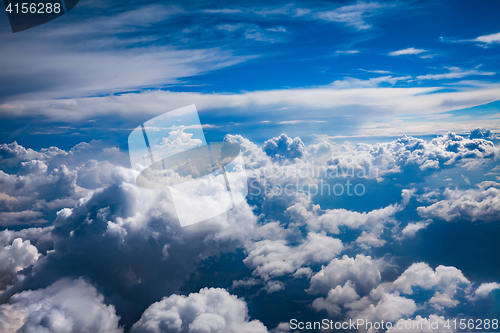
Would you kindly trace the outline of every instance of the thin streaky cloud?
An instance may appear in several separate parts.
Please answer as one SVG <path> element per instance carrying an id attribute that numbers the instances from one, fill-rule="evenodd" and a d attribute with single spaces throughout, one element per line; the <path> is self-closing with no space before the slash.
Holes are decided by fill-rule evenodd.
<path id="1" fill-rule="evenodd" d="M 356 54 L 360 52 L 359 50 L 337 50 L 335 54 L 337 55 L 350 54 Z"/>
<path id="2" fill-rule="evenodd" d="M 214 14 L 236 14 L 243 13 L 244 11 L 240 9 L 235 9 L 226 8 L 222 9 L 206 9 L 202 11 L 203 13 Z"/>
<path id="3" fill-rule="evenodd" d="M 313 14 L 314 18 L 332 22 L 337 22 L 344 23 L 347 25 L 355 27 L 358 30 L 363 30 L 368 29 L 372 27 L 372 25 L 366 22 L 365 18 L 372 15 L 376 13 L 376 11 L 387 6 L 374 2 L 367 3 L 363 2 L 358 2 L 357 4 L 344 6 L 338 8 L 333 10 L 327 11 L 317 12 Z"/>
<path id="4" fill-rule="evenodd" d="M 479 75 L 488 76 L 495 75 L 495 72 L 491 72 L 479 71 L 475 69 L 471 70 L 463 70 L 457 67 L 450 67 L 446 69 L 450 71 L 449 73 L 435 74 L 420 75 L 416 77 L 419 80 L 436 80 L 451 79 L 462 78 L 468 76 Z"/>
<path id="5" fill-rule="evenodd" d="M 411 48 L 401 49 L 403 50 L 394 51 L 389 53 L 390 56 L 411 55 L 415 55 L 426 52 L 428 51 L 424 49 L 417 49 L 413 47 L 409 47 Z"/>
<path id="6" fill-rule="evenodd" d="M 277 27 L 270 28 L 266 29 L 269 31 L 276 32 L 286 32 L 286 28 L 282 27 L 283 26 L 279 26 Z"/>
<path id="7" fill-rule="evenodd" d="M 496 33 L 486 35 L 478 36 L 477 38 L 471 39 L 458 39 L 446 37 L 440 37 L 440 42 L 457 43 L 474 42 L 478 46 L 485 47 L 485 48 L 489 46 L 491 44 L 495 44 L 500 43 L 500 32 Z"/>
<path id="8" fill-rule="evenodd" d="M 383 70 L 374 70 L 358 69 L 361 71 L 370 73 L 381 74 L 392 74 L 392 72 L 391 71 Z"/>
<path id="9" fill-rule="evenodd" d="M 484 87 L 448 92 L 440 92 L 441 87 L 416 88 L 374 87 L 348 87 L 341 89 L 330 86 L 318 88 L 268 90 L 229 94 L 225 93 L 216 93 L 176 92 L 160 90 L 109 96 L 51 100 L 25 100 L 11 101 L 8 105 L 23 106 L 17 109 L 1 109 L 4 114 L 31 115 L 43 115 L 53 120 L 79 121 L 97 116 L 113 115 L 134 116 L 140 108 L 151 114 L 161 114 L 166 109 L 174 109 L 184 106 L 187 102 L 196 104 L 201 113 L 216 109 L 231 109 L 234 114 L 246 113 L 250 106 L 255 112 L 263 112 L 271 107 L 278 108 L 286 106 L 298 108 L 283 110 L 289 119 L 303 116 L 305 108 L 311 117 L 323 117 L 326 109 L 330 110 L 329 116 L 345 115 L 345 108 L 352 108 L 354 113 L 358 109 L 365 115 L 376 115 L 380 116 L 433 114 L 468 108 L 493 102 L 499 100 L 500 88 L 496 83 Z"/>

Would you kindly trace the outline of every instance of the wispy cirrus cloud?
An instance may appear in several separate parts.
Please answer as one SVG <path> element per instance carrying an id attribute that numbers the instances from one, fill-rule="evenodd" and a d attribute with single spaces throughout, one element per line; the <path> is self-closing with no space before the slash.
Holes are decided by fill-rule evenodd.
<path id="1" fill-rule="evenodd" d="M 494 33 L 486 35 L 478 36 L 477 38 L 469 39 L 460 39 L 445 37 L 440 37 L 441 42 L 456 43 L 460 43 L 471 42 L 476 43 L 476 45 L 484 48 L 488 48 L 494 44 L 499 44 L 500 42 L 500 32 L 496 33 Z"/>
<path id="2" fill-rule="evenodd" d="M 411 48 L 401 49 L 403 50 L 394 51 L 389 53 L 390 56 L 411 55 L 417 55 L 428 51 L 424 49 L 417 49 L 413 47 L 409 47 Z"/>
<path id="3" fill-rule="evenodd" d="M 365 21 L 366 18 L 375 14 L 381 9 L 387 7 L 387 5 L 374 2 L 359 2 L 355 4 L 344 6 L 332 10 L 324 11 L 320 11 L 312 14 L 314 18 L 332 22 L 344 23 L 357 29 L 358 30 L 363 30 L 371 28 L 373 26 Z"/>
<path id="4" fill-rule="evenodd" d="M 359 50 L 337 50 L 335 53 L 335 55 L 341 55 L 352 54 L 356 54 L 360 52 Z"/>
<path id="5" fill-rule="evenodd" d="M 347 5 L 339 6 L 332 6 L 331 4 L 318 6 L 313 3 L 305 3 L 299 7 L 293 4 L 279 5 L 271 7 L 255 7 L 215 9 L 203 10 L 203 13 L 214 14 L 240 15 L 244 14 L 249 15 L 253 14 L 270 19 L 280 17 L 297 18 L 341 23 L 353 27 L 357 30 L 363 30 L 370 29 L 372 25 L 367 19 L 383 12 L 385 9 L 394 7 L 396 4 L 386 3 L 357 1 Z"/>
<path id="6" fill-rule="evenodd" d="M 495 75 L 495 72 L 490 72 L 480 71 L 476 69 L 468 70 L 464 70 L 458 67 L 446 67 L 449 71 L 448 73 L 420 75 L 416 77 L 419 80 L 440 80 L 451 79 L 462 78 L 468 76 L 480 75 L 484 76 L 488 76 Z"/>
<path id="7" fill-rule="evenodd" d="M 268 28 L 264 28 L 255 24 L 247 23 L 238 23 L 234 24 L 229 23 L 225 24 L 220 24 L 215 27 L 220 30 L 232 35 L 237 34 L 245 39 L 250 39 L 261 42 L 268 42 L 273 43 L 285 40 L 284 39 L 282 34 L 286 32 L 286 28 L 279 26 Z"/>
<path id="8" fill-rule="evenodd" d="M 51 100 L 11 101 L 9 105 L 20 107 L 15 109 L 1 109 L 5 114 L 14 112 L 18 115 L 43 115 L 51 119 L 79 120 L 111 114 L 128 117 L 137 114 L 138 108 L 152 114 L 161 114 L 167 109 L 175 109 L 190 103 L 196 104 L 200 112 L 217 109 L 230 109 L 237 113 L 246 112 L 250 107 L 257 113 L 285 107 L 281 112 L 289 116 L 294 114 L 300 117 L 306 109 L 310 117 L 317 115 L 321 120 L 325 115 L 325 110 L 330 110 L 328 116 L 345 115 L 345 108 L 351 108 L 350 114 L 379 115 L 401 115 L 434 114 L 486 104 L 498 100 L 500 95 L 500 87 L 495 84 L 473 88 L 439 92 L 442 87 L 415 87 L 411 88 L 379 87 L 376 82 L 401 80 L 404 78 L 381 77 L 375 82 L 351 79 L 344 86 L 341 81 L 335 85 L 313 88 L 281 89 L 234 93 L 215 93 L 177 92 L 160 90 L 139 92 L 108 96 Z"/>
<path id="9" fill-rule="evenodd" d="M 210 14 L 237 14 L 245 12 L 241 9 L 221 8 L 223 9 L 206 9 L 202 11 L 202 12 Z"/>

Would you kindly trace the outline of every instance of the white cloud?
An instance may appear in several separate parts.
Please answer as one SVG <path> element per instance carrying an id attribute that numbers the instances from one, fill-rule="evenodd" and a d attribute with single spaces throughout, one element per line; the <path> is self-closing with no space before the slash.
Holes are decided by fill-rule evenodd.
<path id="1" fill-rule="evenodd" d="M 333 10 L 327 11 L 322 11 L 314 13 L 313 16 L 315 18 L 332 22 L 337 22 L 344 23 L 347 25 L 352 26 L 358 30 L 364 30 L 373 27 L 365 21 L 365 18 L 376 13 L 376 11 L 387 6 L 374 2 L 359 2 L 353 5 L 343 6 Z"/>
<path id="2" fill-rule="evenodd" d="M 272 281 L 267 281 L 263 289 L 264 290 L 269 294 L 276 292 L 285 290 L 285 285 L 283 282 L 279 281 L 275 281 L 271 280 Z"/>
<path id="3" fill-rule="evenodd" d="M 352 302 L 359 299 L 359 295 L 358 295 L 353 287 L 353 283 L 348 280 L 344 286 L 339 285 L 329 291 L 327 298 L 318 298 L 313 301 L 312 306 L 316 311 L 325 310 L 331 315 L 340 314 L 342 309 L 338 306 Z"/>
<path id="4" fill-rule="evenodd" d="M 143 190 L 132 184 L 131 170 L 116 167 L 112 178 L 106 186 L 90 192 L 76 204 L 59 211 L 52 231 L 54 243 L 53 250 L 48 252 L 44 260 L 38 261 L 36 267 L 21 281 L 14 281 L 12 272 L 31 264 L 33 260 L 20 263 L 11 260 L 17 256 L 11 250 L 6 258 L 14 264 L 12 269 L 7 265 L 9 272 L 3 272 L 0 276 L 4 284 L 16 284 L 2 295 L 7 300 L 10 294 L 39 286 L 40 275 L 49 281 L 58 278 L 70 263 L 90 262 L 90 265 L 73 265 L 72 274 L 98 280 L 109 292 L 108 296 L 118 302 L 117 307 L 140 315 L 141 308 L 137 307 L 137 303 L 148 304 L 154 301 L 157 293 L 170 294 L 179 288 L 183 282 L 195 269 L 200 260 L 228 251 L 233 251 L 235 247 L 243 248 L 244 242 L 252 237 L 257 219 L 247 204 L 239 205 L 229 213 L 211 220 L 200 228 L 183 229 L 179 226 L 171 200 L 165 191 Z M 11 241 L 13 236 L 38 238 L 37 247 L 43 236 L 34 236 L 35 232 L 21 234 L 11 231 L 0 234 L 0 240 Z M 102 275 L 102 267 L 112 267 L 114 269 Z M 22 245 L 29 250 L 29 240 Z M 121 301 L 125 298 L 134 299 L 133 302 Z M 44 245 L 46 251 L 53 247 Z M 123 319 L 127 323 L 131 317 Z M 36 248 L 32 245 L 31 249 L 36 252 Z"/>
<path id="5" fill-rule="evenodd" d="M 393 322 L 401 318 L 412 314 L 417 310 L 417 306 L 414 300 L 399 296 L 398 292 L 393 294 L 386 294 L 375 304 L 371 304 L 362 310 L 355 309 L 358 304 L 362 304 L 362 301 L 358 301 L 359 303 L 354 302 L 348 305 L 346 305 L 354 309 L 349 312 L 349 316 L 358 319 L 363 319 L 370 322 L 381 321 L 381 320 Z"/>
<path id="6" fill-rule="evenodd" d="M 247 278 L 242 280 L 233 281 L 232 285 L 232 289 L 237 288 L 242 288 L 240 287 L 246 288 L 254 286 L 262 283 L 262 281 L 257 279 L 251 278 Z"/>
<path id="7" fill-rule="evenodd" d="M 382 83 L 388 83 L 394 85 L 401 81 L 405 82 L 410 80 L 413 78 L 410 76 L 397 77 L 391 76 L 383 76 L 381 77 L 376 77 L 365 80 L 355 78 L 347 77 L 341 80 L 337 80 L 332 82 L 331 86 L 337 89 L 367 88 L 373 88 L 378 86 Z"/>
<path id="8" fill-rule="evenodd" d="M 493 34 L 480 36 L 473 40 L 474 41 L 485 43 L 487 44 L 500 43 L 500 31 L 499 33 L 495 33 Z"/>
<path id="9" fill-rule="evenodd" d="M 89 189 L 93 189 L 110 184 L 126 175 L 121 166 L 128 164 L 128 157 L 117 148 L 107 147 L 97 140 L 90 143 L 83 142 L 66 151 L 53 147 L 41 149 L 37 152 L 30 149 L 26 149 L 15 142 L 0 145 L 0 187 L 0 225 L 6 226 L 28 224 L 43 224 L 49 222 L 48 218 L 53 218 L 56 211 L 64 207 L 71 207 L 82 197 L 86 195 Z"/>
<path id="10" fill-rule="evenodd" d="M 287 274 L 293 274 L 305 264 L 323 263 L 329 261 L 341 252 L 343 248 L 342 242 L 338 239 L 319 234 L 309 233 L 306 240 L 297 246 L 290 246 L 286 245 L 286 241 L 280 240 L 273 241 L 269 240 L 260 241 L 251 246 L 252 248 L 247 257 L 243 261 L 248 267 L 253 269 L 253 275 L 258 276 L 265 280 L 267 280 Z"/>
<path id="11" fill-rule="evenodd" d="M 27 267 L 35 263 L 40 256 L 36 247 L 32 245 L 29 240 L 23 241 L 20 237 L 13 240 L 12 244 L 8 244 L 3 247 L 0 247 L 0 291 L 4 290 L 7 286 L 12 285 L 16 282 L 18 272 Z"/>
<path id="12" fill-rule="evenodd" d="M 377 87 L 359 88 L 347 86 L 342 89 L 330 87 L 311 88 L 307 89 L 301 88 L 235 93 L 216 93 L 206 94 L 193 92 L 149 91 L 108 96 L 51 100 L 47 99 L 33 99 L 13 100 L 8 103 L 19 108 L 13 109 L 1 109 L 6 114 L 14 113 L 18 116 L 27 115 L 43 115 L 53 119 L 63 119 L 67 121 L 76 121 L 93 117 L 111 115 L 134 116 L 138 107 L 151 115 L 155 115 L 191 104 L 196 104 L 200 114 L 213 109 L 228 108 L 237 113 L 246 112 L 250 106 L 255 111 L 266 111 L 270 108 L 277 109 L 285 106 L 290 108 L 273 113 L 275 117 L 298 118 L 303 116 L 304 108 L 307 108 L 309 116 L 318 119 L 324 118 L 325 110 L 331 116 L 345 115 L 345 108 L 349 107 L 353 116 L 360 116 L 354 107 L 361 108 L 363 117 L 361 120 L 384 115 L 415 115 L 436 114 L 448 111 L 467 108 L 496 101 L 500 93 L 500 88 L 493 83 L 477 88 L 463 89 L 459 91 L 441 92 L 439 87 L 417 88 L 385 88 Z"/>
<path id="13" fill-rule="evenodd" d="M 254 320 L 250 321 L 248 317 L 248 310 L 245 302 L 223 289 L 210 288 L 204 288 L 198 293 L 192 293 L 187 296 L 174 295 L 164 298 L 159 302 L 152 304 L 143 314 L 140 320 L 131 329 L 132 333 L 188 332 L 197 333 L 240 333 L 252 333 L 267 332 L 266 328 L 259 320 Z"/>
<path id="14" fill-rule="evenodd" d="M 5 333 L 26 332 L 55 332 L 68 333 L 72 332 L 115 333 L 122 333 L 123 329 L 118 326 L 119 317 L 116 315 L 114 306 L 104 304 L 104 298 L 97 290 L 82 279 L 73 280 L 63 279 L 44 289 L 26 291 L 13 295 L 8 303 L 0 305 L 0 330 Z"/>
<path id="15" fill-rule="evenodd" d="M 429 142 L 406 135 L 400 136 L 398 140 L 385 144 L 368 145 L 364 144 L 359 144 L 355 146 L 343 145 L 344 151 L 332 155 L 328 162 L 329 167 L 335 169 L 341 168 L 348 171 L 372 170 L 372 177 L 376 178 L 400 173 L 404 174 L 412 170 L 414 177 L 442 169 L 459 166 L 475 169 L 483 163 L 496 160 L 500 155 L 500 151 L 492 141 L 481 139 L 468 139 L 450 132 L 434 139 Z"/>
<path id="16" fill-rule="evenodd" d="M 370 292 L 370 298 L 379 299 L 385 295 L 394 291 L 400 292 L 411 296 L 414 292 L 413 288 L 418 287 L 429 290 L 435 290 L 440 292 L 440 294 L 435 294 L 437 302 L 444 299 L 442 293 L 446 294 L 449 298 L 453 297 L 457 289 L 466 287 L 470 285 L 470 281 L 466 278 L 460 270 L 451 266 L 439 266 L 434 270 L 427 264 L 422 262 L 413 264 L 408 268 L 393 282 L 386 282 L 381 284 L 376 288 Z"/>
<path id="17" fill-rule="evenodd" d="M 410 55 L 414 55 L 419 54 L 425 52 L 427 52 L 427 50 L 423 49 L 417 49 L 413 47 L 409 47 L 411 48 L 408 48 L 396 51 L 393 51 L 388 54 L 391 56 Z"/>
<path id="18" fill-rule="evenodd" d="M 197 138 L 193 139 L 193 133 L 185 133 L 183 127 L 175 130 L 170 131 L 168 137 L 161 138 L 161 142 L 157 145 L 150 148 L 153 149 L 157 149 L 162 152 L 166 156 L 172 155 L 189 149 L 195 147 L 202 145 L 202 140 Z"/>
<path id="19" fill-rule="evenodd" d="M 489 72 L 479 71 L 475 69 L 471 70 L 463 70 L 457 67 L 448 67 L 449 73 L 439 74 L 432 74 L 420 75 L 416 77 L 419 80 L 436 80 L 451 79 L 462 78 L 468 76 L 479 75 L 488 76 L 495 75 L 495 72 Z"/>
<path id="20" fill-rule="evenodd" d="M 460 219 L 465 219 L 471 221 L 481 220 L 487 222 L 497 222 L 500 216 L 500 189 L 487 186 L 488 188 L 472 189 L 463 191 L 458 189 L 453 190 L 448 188 L 444 191 L 445 200 L 439 201 L 427 207 L 418 207 L 417 210 L 420 216 L 427 218 L 437 218 L 449 221 L 454 221 Z"/>
<path id="21" fill-rule="evenodd" d="M 408 325 L 408 331 L 416 331 L 415 326 L 409 325 L 423 322 L 428 324 L 428 320 L 417 316 L 415 320 L 402 318 L 407 318 L 419 309 L 432 308 L 438 311 L 442 311 L 446 308 L 452 308 L 464 303 L 487 297 L 491 291 L 500 288 L 498 283 L 486 283 L 476 288 L 463 274 L 459 269 L 451 266 L 438 266 L 434 271 L 427 263 L 414 263 L 408 268 L 393 282 L 381 282 L 379 267 L 392 267 L 380 260 L 373 261 L 368 257 L 362 257 L 354 259 L 344 256 L 343 260 L 335 259 L 325 268 L 311 278 L 311 286 L 307 292 L 328 294 L 326 298 L 321 297 L 315 300 L 312 305 L 317 311 L 325 310 L 331 315 L 346 314 L 347 318 L 368 320 L 372 322 L 381 320 L 394 322 L 399 320 L 400 324 L 399 328 L 387 331 L 400 332 L 404 327 L 404 323 Z M 419 289 L 433 291 L 432 296 L 428 296 L 423 299 L 411 299 L 403 296 L 418 292 L 419 296 L 423 296 Z M 423 332 L 429 332 L 438 331 L 443 328 L 444 321 L 439 318 L 440 324 L 439 328 L 431 327 L 424 327 Z M 370 281 L 364 290 L 360 289 L 360 282 Z M 360 299 L 359 293 L 367 295 Z M 432 317 L 433 321 L 437 321 L 438 317 Z"/>
<path id="22" fill-rule="evenodd" d="M 41 26 L 36 35 L 29 33 L 14 37 L 4 33 L 1 37 L 2 48 L 0 55 L 5 62 L 0 65 L 0 79 L 10 81 L 9 91 L 4 91 L 1 97 L 10 99 L 15 95 L 45 96 L 51 98 L 82 96 L 97 93 L 111 93 L 130 89 L 169 84 L 179 84 L 180 78 L 191 76 L 226 67 L 244 61 L 247 57 L 235 56 L 232 52 L 219 49 L 181 49 L 153 42 L 159 38 L 154 28 L 171 17 L 186 12 L 174 6 L 154 5 L 135 6 L 130 10 L 106 15 L 76 16 L 70 27 L 61 21 L 54 21 L 49 28 Z M 44 64 L 43 68 L 36 67 L 32 59 L 33 53 Z M 137 38 L 137 32 L 144 37 Z M 28 87 L 24 82 L 31 82 Z"/>
<path id="23" fill-rule="evenodd" d="M 418 231 L 426 228 L 432 221 L 433 220 L 428 220 L 426 221 L 422 221 L 414 223 L 408 223 L 408 224 L 401 232 L 401 239 L 414 237 Z"/>
<path id="24" fill-rule="evenodd" d="M 265 142 L 262 149 L 267 155 L 278 160 L 286 158 L 289 159 L 299 158 L 303 156 L 305 150 L 305 146 L 302 141 L 299 137 L 293 138 L 295 139 L 289 138 L 286 134 L 282 134 L 278 137 L 275 137 Z"/>
<path id="25" fill-rule="evenodd" d="M 497 290 L 500 289 L 500 284 L 495 282 L 491 282 L 493 283 L 483 283 L 474 291 L 474 295 L 470 297 L 471 300 L 475 300 L 483 298 L 487 298 L 493 290 Z"/>
<path id="26" fill-rule="evenodd" d="M 53 248 L 53 243 L 51 233 L 54 227 L 50 226 L 43 228 L 31 228 L 23 229 L 19 231 L 15 231 L 7 229 L 0 232 L 0 246 L 4 246 L 12 243 L 13 239 L 19 238 L 25 241 L 27 240 L 37 248 L 39 252 L 44 253 Z"/>
<path id="27" fill-rule="evenodd" d="M 319 205 L 312 205 L 312 209 L 308 210 L 303 203 L 299 202 L 289 206 L 285 211 L 291 220 L 297 223 L 305 224 L 309 230 L 319 231 L 324 230 L 337 235 L 340 231 L 339 227 L 346 226 L 352 229 L 361 229 L 370 233 L 365 232 L 358 238 L 357 242 L 369 245 L 376 245 L 380 243 L 379 237 L 373 238 L 373 236 L 378 236 L 385 226 L 385 224 L 391 223 L 395 223 L 394 215 L 404 208 L 412 194 L 407 190 L 403 190 L 402 195 L 403 199 L 401 204 L 395 204 L 385 207 L 367 212 L 361 212 L 351 211 L 341 208 L 337 209 L 321 210 Z M 373 244 L 374 240 L 377 244 Z"/>
<path id="28" fill-rule="evenodd" d="M 381 278 L 381 274 L 379 266 L 381 263 L 369 257 L 359 253 L 355 258 L 351 258 L 345 255 L 340 259 L 334 258 L 326 267 L 322 267 L 321 271 L 312 276 L 310 286 L 307 292 L 313 294 L 325 293 L 330 290 L 351 281 L 357 290 L 367 291 L 379 284 Z"/>
<path id="29" fill-rule="evenodd" d="M 51 150 L 53 156 L 45 151 L 36 152 L 12 145 L 3 150 L 5 158 L 0 161 L 2 165 L 22 165 L 31 155 L 40 162 L 23 164 L 22 172 L 15 177 L 33 177 L 46 174 L 55 160 L 68 161 L 69 170 L 78 170 L 76 181 L 82 176 L 86 183 L 97 186 L 111 185 L 94 191 L 71 208 L 60 211 L 55 222 L 54 237 L 54 250 L 46 255 L 49 260 L 39 261 L 31 275 L 15 285 L 16 291 L 30 288 L 41 274 L 57 273 L 71 262 L 93 262 L 88 267 L 74 266 L 74 274 L 98 277 L 104 288 L 114 287 L 108 296 L 120 303 L 121 297 L 128 297 L 146 304 L 153 301 L 147 295 L 168 295 L 175 291 L 195 269 L 200 260 L 242 247 L 247 255 L 245 263 L 253 272 L 255 279 L 244 279 L 234 283 L 234 288 L 260 284 L 268 293 L 286 290 L 288 278 L 311 278 L 309 293 L 322 294 L 313 305 L 317 310 L 324 309 L 331 313 L 348 312 L 353 316 L 364 314 L 370 317 L 385 316 L 396 306 L 402 307 L 396 313 L 411 313 L 413 303 L 398 294 L 407 294 L 417 286 L 433 291 L 433 297 L 425 301 L 425 305 L 438 307 L 453 306 L 457 301 L 456 290 L 471 285 L 456 268 L 437 267 L 435 271 L 424 264 L 407 270 L 394 282 L 380 284 L 382 277 L 381 270 L 387 263 L 360 254 L 354 258 L 333 259 L 345 248 L 340 240 L 317 232 L 325 230 L 336 234 L 340 225 L 361 229 L 361 237 L 347 245 L 363 244 L 373 246 L 381 245 L 381 232 L 388 223 L 396 223 L 395 214 L 406 206 L 413 194 L 409 189 L 402 192 L 402 202 L 364 213 L 339 209 L 323 210 L 309 199 L 298 194 L 280 203 L 287 212 L 275 220 L 267 212 L 276 214 L 272 196 L 263 196 L 265 203 L 258 208 L 261 215 L 257 217 L 247 204 L 238 206 L 226 215 L 216 218 L 197 228 L 186 230 L 179 228 L 167 193 L 141 190 L 135 186 L 128 170 L 103 161 L 96 161 L 82 167 L 76 149 L 69 152 Z M 379 175 L 390 179 L 407 170 L 433 172 L 443 167 L 462 165 L 469 160 L 494 160 L 499 153 L 491 141 L 480 139 L 468 139 L 451 133 L 428 142 L 406 136 L 386 144 L 364 145 L 334 144 L 327 140 L 304 149 L 302 157 L 285 163 L 275 162 L 252 142 L 238 135 L 228 136 L 224 140 L 240 143 L 246 164 L 251 172 L 271 166 L 280 169 L 288 165 L 297 166 L 316 154 L 331 157 L 329 167 L 379 165 L 382 170 Z M 48 249 L 52 239 L 41 240 L 49 229 L 42 231 L 21 233 L 8 231 L 0 233 L 0 243 L 8 244 L 17 237 Z M 106 278 L 102 277 L 102 268 L 112 264 L 114 269 Z M 102 168 L 107 170 L 95 180 L 90 179 L 90 174 Z M 16 197 L 14 191 L 1 197 L 10 203 Z M 328 264 L 318 272 L 313 272 L 315 264 Z M 478 295 L 485 294 L 487 287 L 480 287 Z M 91 148 L 83 156 L 93 156 Z M 321 166 L 325 167 L 327 158 L 322 158 Z M 121 303 L 119 309 L 131 310 Z M 303 236 L 304 229 L 310 232 L 307 237 Z M 392 295 L 383 301 L 383 294 Z M 484 183 L 481 190 L 486 190 L 488 184 Z M 264 207 L 271 202 L 269 211 Z"/>
<path id="30" fill-rule="evenodd" d="M 334 53 L 337 55 L 350 54 L 356 54 L 360 52 L 359 50 L 338 50 Z"/>

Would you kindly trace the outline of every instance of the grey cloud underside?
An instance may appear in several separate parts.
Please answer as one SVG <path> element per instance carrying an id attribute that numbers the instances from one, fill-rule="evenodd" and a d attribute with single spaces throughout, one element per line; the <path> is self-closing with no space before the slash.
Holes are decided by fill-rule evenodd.
<path id="1" fill-rule="evenodd" d="M 241 263 L 248 270 L 245 277 L 229 281 L 225 288 L 236 294 L 245 291 L 259 295 L 277 295 L 288 292 L 293 281 L 305 281 L 307 291 L 300 291 L 313 310 L 338 318 L 370 318 L 374 320 L 423 320 L 435 312 L 487 302 L 499 286 L 495 280 L 479 286 L 466 278 L 460 269 L 450 266 L 431 267 L 423 262 L 399 268 L 390 257 L 377 257 L 374 251 L 407 237 L 413 237 L 428 225 L 446 217 L 468 219 L 477 223 L 494 222 L 500 210 L 496 202 L 498 184 L 494 181 L 472 184 L 469 190 L 415 189 L 404 180 L 409 174 L 422 182 L 443 170 L 454 168 L 494 174 L 498 159 L 498 147 L 486 138 L 467 138 L 450 133 L 429 142 L 406 136 L 387 144 L 363 145 L 338 145 L 326 139 L 306 147 L 299 138 L 292 139 L 285 135 L 270 140 L 261 148 L 241 136 L 227 136 L 226 141 L 240 144 L 250 180 L 264 188 L 264 181 L 285 185 L 296 181 L 297 175 L 287 173 L 290 167 L 300 168 L 312 162 L 331 173 L 341 168 L 379 167 L 379 174 L 361 176 L 372 184 L 399 184 L 398 198 L 378 208 L 366 210 L 324 207 L 303 193 L 294 192 L 288 195 L 262 191 L 226 214 L 187 228 L 180 228 L 168 192 L 144 190 L 134 185 L 134 174 L 124 166 L 121 152 L 97 143 L 81 144 L 67 152 L 54 148 L 35 152 L 15 144 L 3 145 L 0 150 L 3 186 L 0 201 L 6 211 L 21 212 L 29 209 L 44 214 L 37 202 L 48 195 L 54 196 L 47 204 L 62 198 L 71 200 L 53 208 L 59 212 L 53 222 L 43 228 L 0 231 L 0 262 L 8 262 L 0 270 L 0 300 L 4 309 L 2 324 L 12 331 L 24 325 L 24 330 L 55 324 L 62 312 L 64 325 L 75 325 L 62 332 L 87 332 L 99 326 L 111 331 L 156 332 L 241 332 L 236 328 L 246 328 L 249 332 L 269 330 L 246 308 L 251 299 L 239 299 L 223 289 L 202 289 L 182 297 L 183 287 L 206 259 L 221 260 L 222 255 L 242 251 Z M 398 214 L 416 205 L 423 220 L 412 222 L 422 224 L 414 231 L 403 231 L 410 223 L 401 221 Z M 85 301 L 81 311 L 75 311 L 72 303 L 62 301 L 75 292 Z M 323 176 L 315 175 L 299 176 L 301 184 L 316 185 Z M 426 296 L 418 300 L 413 297 L 418 288 L 427 291 Z M 455 209 L 451 203 L 460 203 L 461 197 L 468 202 Z M 19 224 L 18 219 L 6 219 L 7 224 Z M 345 238 L 345 230 L 353 232 L 354 238 Z M 48 299 L 43 307 L 39 308 L 39 299 Z M 338 179 L 343 180 L 350 177 L 339 172 Z M 101 309 L 100 314 L 89 311 L 93 307 Z M 395 278 L 388 281 L 388 272 Z M 416 310 L 425 308 L 425 315 Z M 15 206 L 21 200 L 25 205 Z"/>

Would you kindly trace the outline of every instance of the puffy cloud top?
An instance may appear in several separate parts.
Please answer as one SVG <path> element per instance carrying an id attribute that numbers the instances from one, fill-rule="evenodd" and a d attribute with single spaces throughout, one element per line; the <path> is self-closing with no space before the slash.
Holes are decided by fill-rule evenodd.
<path id="1" fill-rule="evenodd" d="M 358 254 L 354 259 L 345 255 L 340 259 L 335 258 L 325 267 L 311 278 L 311 286 L 307 291 L 313 294 L 324 293 L 340 285 L 342 285 L 349 281 L 353 282 L 357 288 L 366 292 L 379 283 L 381 279 L 381 274 L 378 262 L 373 260 L 370 256 L 366 256 L 362 254 Z"/>
<path id="2" fill-rule="evenodd" d="M 456 189 L 453 190 L 448 188 L 444 191 L 445 200 L 439 201 L 427 207 L 418 207 L 417 210 L 420 216 L 428 218 L 433 218 L 442 219 L 448 221 L 455 221 L 461 219 L 466 219 L 472 221 L 480 220 L 487 222 L 497 222 L 500 218 L 500 190 L 494 187 L 490 187 L 486 189 L 484 187 L 479 189 L 472 189 L 463 191 Z"/>
<path id="3" fill-rule="evenodd" d="M 293 159 L 302 157 L 305 151 L 305 146 L 301 139 L 297 137 L 293 139 L 289 137 L 285 134 L 281 134 L 279 137 L 275 137 L 265 142 L 262 149 L 267 155 L 279 160 L 280 159 Z"/>
<path id="4" fill-rule="evenodd" d="M 248 314 L 248 310 L 245 302 L 233 295 L 229 294 L 226 290 L 218 288 L 204 288 L 198 293 L 193 293 L 187 296 L 173 295 L 151 305 L 144 313 L 141 318 L 131 329 L 131 333 L 178 333 L 182 332 L 199 333 L 261 333 L 268 332 L 266 328 L 260 321 L 256 320 L 249 321 Z"/>
<path id="5" fill-rule="evenodd" d="M 33 291 L 29 290 L 13 295 L 9 302 L 0 306 L 0 331 L 4 333 L 42 333 L 46 332 L 63 333 L 122 333 L 123 331 L 118 325 L 119 318 L 115 312 L 114 306 L 105 304 L 103 296 L 97 292 L 97 290 L 82 279 L 73 280 L 63 279 L 46 288 Z"/>
<path id="6" fill-rule="evenodd" d="M 496 135 L 491 133 L 491 131 L 484 128 L 479 128 L 472 130 L 469 136 L 470 139 L 493 139 L 497 136 Z"/>
<path id="7" fill-rule="evenodd" d="M 393 142 L 373 145 L 359 144 L 354 147 L 343 145 L 343 152 L 335 153 L 326 163 L 331 168 L 342 168 L 342 170 L 370 170 L 373 178 L 399 174 L 414 182 L 418 177 L 427 175 L 434 171 L 457 166 L 462 166 L 471 169 L 476 168 L 486 161 L 494 161 L 500 156 L 500 152 L 493 142 L 482 138 L 476 138 L 468 139 L 451 132 L 436 138 L 429 142 L 409 136 L 403 135 Z"/>
<path id="8" fill-rule="evenodd" d="M 23 269 L 33 264 L 40 256 L 36 247 L 32 245 L 29 240 L 23 241 L 20 237 L 13 240 L 12 245 L 7 245 L 0 249 L 0 290 L 5 289 L 5 287 L 14 283 L 17 273 Z"/>

